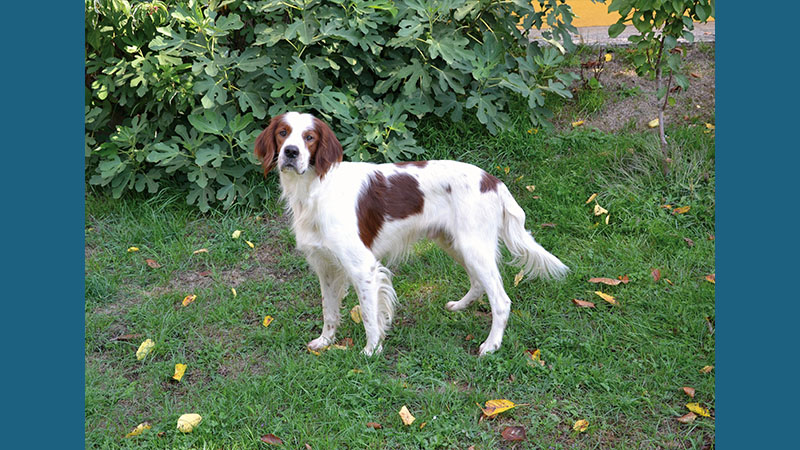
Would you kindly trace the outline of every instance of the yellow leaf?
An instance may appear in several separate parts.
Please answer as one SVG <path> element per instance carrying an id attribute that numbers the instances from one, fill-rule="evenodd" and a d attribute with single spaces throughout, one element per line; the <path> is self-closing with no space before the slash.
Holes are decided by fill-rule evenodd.
<path id="1" fill-rule="evenodd" d="M 514 281 L 514 285 L 515 287 L 521 282 L 524 277 L 524 270 L 520 270 L 520 272 L 515 275 Z"/>
<path id="2" fill-rule="evenodd" d="M 264 327 L 268 327 L 273 320 L 274 320 L 272 316 L 266 315 L 268 316 L 265 316 L 262 323 Z"/>
<path id="3" fill-rule="evenodd" d="M 519 175 L 516 179 L 515 177 L 515 182 L 519 182 L 524 176 L 525 175 Z"/>
<path id="4" fill-rule="evenodd" d="M 351 371 L 349 372 L 356 374 L 363 373 L 363 370 L 357 369 L 351 369 Z"/>
<path id="5" fill-rule="evenodd" d="M 598 195 L 598 193 L 594 193 L 586 200 L 585 204 L 588 204 L 595 199 Z"/>
<path id="6" fill-rule="evenodd" d="M 406 405 L 402 406 L 398 413 L 400 416 L 402 420 L 405 425 L 409 425 L 413 423 L 415 421 L 415 417 L 411 414 Z"/>
<path id="7" fill-rule="evenodd" d="M 606 53 L 604 56 L 604 58 L 606 62 L 610 62 L 613 58 L 613 55 L 610 53 Z"/>
<path id="8" fill-rule="evenodd" d="M 505 174 L 509 174 L 510 170 L 511 169 L 507 166 L 503 169 Z"/>
<path id="9" fill-rule="evenodd" d="M 129 247 L 127 250 L 127 252 L 138 252 L 139 250 L 139 248 L 137 247 Z"/>
<path id="10" fill-rule="evenodd" d="M 672 214 L 682 214 L 687 212 L 690 210 L 691 206 L 681 206 L 683 207 L 675 208 L 672 212 Z"/>
<path id="11" fill-rule="evenodd" d="M 710 130 L 714 130 L 715 128 L 715 126 L 714 125 L 709 123 L 705 123 L 705 127 Z"/>
<path id="12" fill-rule="evenodd" d="M 174 374 L 171 378 L 179 382 L 181 380 L 185 372 L 186 371 L 187 365 L 179 363 L 175 365 Z"/>
<path id="13" fill-rule="evenodd" d="M 316 356 L 320 356 L 322 352 L 314 350 L 310 349 L 312 348 L 306 347 L 308 351 Z"/>
<path id="14" fill-rule="evenodd" d="M 612 296 L 604 293 L 600 291 L 595 291 L 595 294 L 599 296 L 609 303 L 613 305 L 616 305 L 617 303 L 616 299 Z"/>
<path id="15" fill-rule="evenodd" d="M 197 296 L 193 294 L 190 294 L 185 297 L 182 302 L 182 306 L 186 306 L 193 302 L 196 298 Z"/>
<path id="16" fill-rule="evenodd" d="M 149 422 L 145 422 L 136 426 L 132 431 L 125 435 L 125 438 L 127 438 L 139 435 L 145 430 L 151 428 L 151 424 Z"/>
<path id="17" fill-rule="evenodd" d="M 485 408 L 481 408 L 485 416 L 489 418 L 493 417 L 500 413 L 511 409 L 517 406 L 519 406 L 509 400 L 503 399 L 497 399 L 493 400 L 489 400 L 485 402 Z"/>
<path id="18" fill-rule="evenodd" d="M 251 248 L 254 248 L 254 244 L 251 242 L 247 240 L 245 240 L 246 244 Z"/>
<path id="19" fill-rule="evenodd" d="M 146 356 L 152 349 L 155 345 L 155 342 L 150 339 L 146 339 L 139 347 L 136 353 L 137 360 L 143 360 Z"/>
<path id="20" fill-rule="evenodd" d="M 203 248 L 193 251 L 193 254 L 206 253 L 208 253 L 208 249 L 204 248 Z"/>
<path id="21" fill-rule="evenodd" d="M 685 405 L 688 409 L 696 414 L 706 417 L 710 417 L 710 414 L 708 410 L 704 408 L 698 403 L 689 403 Z"/>
<path id="22" fill-rule="evenodd" d="M 185 414 L 179 417 L 177 424 L 177 429 L 184 433 L 192 432 L 195 427 L 201 422 L 202 418 L 199 414 L 195 414 Z"/>
<path id="23" fill-rule="evenodd" d="M 529 192 L 533 192 L 535 189 L 535 185 L 527 185 L 526 188 Z"/>
<path id="24" fill-rule="evenodd" d="M 714 368 L 714 366 L 706 365 L 708 366 L 705 366 L 701 369 L 700 370 L 701 373 L 710 373 Z"/>
<path id="25" fill-rule="evenodd" d="M 588 428 L 589 424 L 587 420 L 582 419 L 577 421 L 576 421 L 573 426 L 573 430 L 577 431 L 578 432 L 585 432 Z"/>
<path id="26" fill-rule="evenodd" d="M 596 204 L 594 208 L 594 215 L 597 216 L 608 213 L 608 210 L 607 210 L 599 205 L 600 204 Z"/>
<path id="27" fill-rule="evenodd" d="M 544 367 L 545 363 L 541 358 L 541 353 L 540 349 L 536 349 L 532 351 L 528 350 L 525 351 L 526 355 L 530 358 L 529 364 L 533 365 L 533 363 L 539 364 L 539 365 Z"/>
<path id="28" fill-rule="evenodd" d="M 653 128 L 658 127 L 659 125 L 659 119 L 657 118 L 652 120 L 647 123 L 648 127 Z"/>
<path id="29" fill-rule="evenodd" d="M 610 214 L 608 214 L 605 219 L 605 224 L 608 225 L 609 223 L 610 218 Z"/>
<path id="30" fill-rule="evenodd" d="M 242 233 L 241 230 L 235 230 L 232 234 L 232 238 L 234 239 L 238 239 Z"/>
<path id="31" fill-rule="evenodd" d="M 237 292 L 235 288 L 231 288 L 231 292 L 232 292 L 234 298 L 237 297 Z"/>
<path id="32" fill-rule="evenodd" d="M 580 126 L 584 124 L 584 122 L 583 120 L 579 120 L 579 121 L 572 122 L 572 126 L 575 127 L 576 127 Z"/>
<path id="33" fill-rule="evenodd" d="M 351 309 L 350 314 L 350 316 L 352 320 L 356 323 L 360 323 L 362 320 L 361 313 L 361 309 L 360 305 L 356 305 Z"/>
<path id="34" fill-rule="evenodd" d="M 423 422 L 420 426 L 419 428 L 421 429 L 424 428 L 427 423 L 428 422 Z"/>

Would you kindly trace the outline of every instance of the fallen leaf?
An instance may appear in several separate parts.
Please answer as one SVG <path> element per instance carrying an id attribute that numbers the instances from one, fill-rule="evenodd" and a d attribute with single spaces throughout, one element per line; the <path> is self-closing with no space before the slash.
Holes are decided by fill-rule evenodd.
<path id="1" fill-rule="evenodd" d="M 352 338 L 347 337 L 349 338 L 344 338 L 339 341 L 337 345 L 341 345 L 345 347 L 352 347 L 354 344 Z"/>
<path id="2" fill-rule="evenodd" d="M 520 272 L 515 275 L 514 282 L 514 286 L 516 287 L 521 282 L 524 277 L 524 270 L 520 270 Z"/>
<path id="3" fill-rule="evenodd" d="M 193 251 L 193 254 L 208 253 L 208 249 L 204 248 L 203 248 Z"/>
<path id="4" fill-rule="evenodd" d="M 511 426 L 506 428 L 500 433 L 504 440 L 509 441 L 521 441 L 526 439 L 526 431 L 524 427 L 520 426 Z"/>
<path id="5" fill-rule="evenodd" d="M 664 281 L 671 285 L 674 285 L 672 281 L 667 278 L 664 278 Z"/>
<path id="6" fill-rule="evenodd" d="M 150 339 L 146 339 L 145 341 L 141 343 L 136 353 L 137 360 L 141 360 L 145 358 L 148 353 L 152 350 L 156 343 Z"/>
<path id="7" fill-rule="evenodd" d="M 699 74 L 694 72 L 690 72 L 690 76 L 694 77 L 695 78 L 701 78 L 703 77 Z"/>
<path id="8" fill-rule="evenodd" d="M 316 356 L 320 356 L 321 354 L 321 352 L 320 351 L 312 350 L 311 348 L 307 347 L 306 347 L 309 352 Z"/>
<path id="9" fill-rule="evenodd" d="M 660 280 L 661 276 L 660 269 L 655 268 L 657 269 L 652 269 L 651 274 L 655 282 L 657 282 Z"/>
<path id="10" fill-rule="evenodd" d="M 151 429 L 151 424 L 148 422 L 143 422 L 135 427 L 131 432 L 128 433 L 123 437 L 127 438 L 136 436 L 141 434 L 144 430 Z"/>
<path id="11" fill-rule="evenodd" d="M 485 402 L 485 408 L 481 408 L 484 414 L 487 418 L 491 418 L 502 412 L 506 411 L 521 405 L 518 405 L 508 400 L 504 399 L 497 399 L 493 400 L 489 400 Z"/>
<path id="12" fill-rule="evenodd" d="M 192 432 L 194 428 L 198 426 L 202 419 L 202 417 L 198 414 L 190 413 L 192 414 L 185 414 L 179 417 L 177 423 L 177 429 L 183 433 L 187 433 Z"/>
<path id="13" fill-rule="evenodd" d="M 601 283 L 614 286 L 619 284 L 623 282 L 622 281 L 608 278 L 601 277 L 597 277 L 595 278 L 590 278 L 588 281 L 591 283 Z"/>
<path id="14" fill-rule="evenodd" d="M 608 210 L 607 210 L 599 205 L 600 204 L 595 204 L 594 211 L 594 215 L 597 216 L 608 213 Z"/>
<path id="15" fill-rule="evenodd" d="M 630 281 L 628 276 L 627 274 L 623 276 L 618 276 L 618 279 L 622 282 L 620 283 L 626 284 Z"/>
<path id="16" fill-rule="evenodd" d="M 715 284 L 715 274 L 710 274 L 705 276 L 705 280 L 713 284 Z"/>
<path id="17" fill-rule="evenodd" d="M 610 220 L 610 214 L 608 214 L 607 216 L 606 214 L 605 220 L 605 224 L 608 225 Z"/>
<path id="18" fill-rule="evenodd" d="M 232 234 L 232 238 L 234 239 L 238 239 L 240 236 L 242 232 L 241 230 L 235 230 Z"/>
<path id="19" fill-rule="evenodd" d="M 693 422 L 697 417 L 696 413 L 690 412 L 678 418 L 675 419 L 678 421 L 685 424 Z"/>
<path id="20" fill-rule="evenodd" d="M 524 187 L 530 192 L 533 192 L 535 189 L 535 185 L 528 185 Z"/>
<path id="21" fill-rule="evenodd" d="M 708 410 L 703 407 L 698 403 L 689 403 L 685 405 L 689 410 L 696 414 L 706 417 L 710 417 L 710 414 Z"/>
<path id="22" fill-rule="evenodd" d="M 309 444 L 305 443 L 305 448 L 308 450 L 312 450 L 312 448 Z"/>
<path id="23" fill-rule="evenodd" d="M 161 266 L 159 263 L 152 259 L 147 259 L 145 260 L 148 266 L 152 268 L 160 268 Z"/>
<path id="24" fill-rule="evenodd" d="M 126 341 L 134 339 L 143 336 L 142 334 L 124 334 L 126 335 L 122 335 L 112 338 L 111 341 Z"/>
<path id="25" fill-rule="evenodd" d="M 382 425 L 378 423 L 374 422 L 368 422 L 367 421 L 366 426 L 375 429 L 382 429 Z"/>
<path id="26" fill-rule="evenodd" d="M 689 238 L 684 237 L 683 239 L 687 244 L 687 246 L 691 248 L 692 247 L 695 245 L 693 240 Z"/>
<path id="27" fill-rule="evenodd" d="M 423 422 L 422 424 L 421 422 L 419 429 L 421 429 L 425 427 L 427 423 L 428 422 Z"/>
<path id="28" fill-rule="evenodd" d="M 647 126 L 651 128 L 654 128 L 659 126 L 659 119 L 657 118 L 652 120 L 647 123 Z"/>
<path id="29" fill-rule="evenodd" d="M 234 298 L 237 297 L 237 292 L 235 288 L 231 288 L 231 292 L 232 292 Z"/>
<path id="30" fill-rule="evenodd" d="M 705 127 L 710 130 L 715 130 L 715 126 L 713 124 L 709 123 L 705 123 Z"/>
<path id="31" fill-rule="evenodd" d="M 682 387 L 682 389 L 686 394 L 692 398 L 694 398 L 695 394 L 695 389 L 691 387 L 685 387 Z"/>
<path id="32" fill-rule="evenodd" d="M 210 271 L 202 271 L 198 273 L 199 276 L 206 277 L 211 275 L 213 273 Z"/>
<path id="33" fill-rule="evenodd" d="M 670 210 L 674 207 L 670 204 L 664 204 L 666 205 L 661 205 L 660 208 L 668 209 Z"/>
<path id="34" fill-rule="evenodd" d="M 411 414 L 406 405 L 402 406 L 398 413 L 400 416 L 403 422 L 407 426 L 411 424 L 415 421 L 415 417 Z"/>
<path id="35" fill-rule="evenodd" d="M 185 297 L 182 302 L 182 306 L 186 306 L 193 302 L 196 298 L 197 296 L 193 294 L 190 294 Z"/>
<path id="36" fill-rule="evenodd" d="M 598 195 L 598 193 L 594 193 L 586 200 L 585 204 L 588 204 L 595 199 Z"/>
<path id="37" fill-rule="evenodd" d="M 610 53 L 606 53 L 604 56 L 605 62 L 609 62 L 613 59 L 613 55 Z"/>
<path id="38" fill-rule="evenodd" d="M 595 291 L 595 294 L 599 296 L 609 303 L 613 305 L 617 305 L 618 303 L 614 297 L 610 295 L 604 293 L 600 291 Z"/>
<path id="39" fill-rule="evenodd" d="M 261 441 L 272 445 L 283 445 L 283 441 L 279 438 L 273 434 L 270 434 L 272 433 L 261 436 Z"/>
<path id="40" fill-rule="evenodd" d="M 575 127 L 576 127 L 580 126 L 584 124 L 584 122 L 583 120 L 579 120 L 579 121 L 572 122 L 572 126 Z"/>
<path id="41" fill-rule="evenodd" d="M 683 214 L 689 211 L 691 207 L 691 206 L 686 205 L 688 206 L 684 206 L 677 208 L 675 208 L 672 212 L 673 215 L 678 214 Z"/>
<path id="42" fill-rule="evenodd" d="M 356 323 L 361 323 L 362 319 L 361 314 L 361 309 L 360 305 L 355 305 L 350 311 L 350 316 L 352 320 Z"/>
<path id="43" fill-rule="evenodd" d="M 264 317 L 262 324 L 264 327 L 268 327 L 271 323 L 274 320 L 272 316 L 270 316 L 268 315 Z"/>
<path id="44" fill-rule="evenodd" d="M 573 426 L 573 430 L 577 431 L 578 432 L 585 432 L 587 429 L 589 425 L 588 421 L 587 421 L 583 419 L 576 421 Z"/>
<path id="45" fill-rule="evenodd" d="M 245 240 L 246 244 L 251 248 L 254 248 L 254 244 L 251 242 L 247 240 Z"/>
<path id="46" fill-rule="evenodd" d="M 707 238 L 710 241 L 714 241 L 715 239 L 715 235 L 713 234 L 709 234 Z"/>
<path id="47" fill-rule="evenodd" d="M 700 370 L 701 373 L 710 373 L 714 368 L 714 366 L 706 365 L 708 366 L 705 366 L 701 369 Z"/>
<path id="48" fill-rule="evenodd" d="M 529 364 L 533 364 L 534 363 L 538 364 L 543 367 L 545 363 L 541 358 L 541 352 L 538 348 L 532 351 L 530 350 L 525 350 L 526 355 L 530 358 Z"/>
<path id="49" fill-rule="evenodd" d="M 573 299 L 572 302 L 579 307 L 590 308 L 595 308 L 595 304 L 591 302 L 578 299 Z"/>
<path id="50" fill-rule="evenodd" d="M 509 174 L 510 170 L 510 169 L 507 165 L 503 170 L 506 175 Z"/>
<path id="51" fill-rule="evenodd" d="M 552 223 L 542 223 L 541 226 L 543 228 L 555 228 L 556 226 L 556 224 Z"/>
<path id="52" fill-rule="evenodd" d="M 139 250 L 139 248 L 137 247 L 129 247 L 127 250 L 127 252 L 138 252 Z"/>
<path id="53" fill-rule="evenodd" d="M 470 341 L 474 339 L 474 336 L 471 334 L 467 334 L 469 335 L 465 336 L 464 340 L 466 341 Z"/>
<path id="54" fill-rule="evenodd" d="M 175 365 L 174 374 L 171 378 L 179 382 L 181 380 L 186 370 L 187 366 L 188 365 L 178 363 L 176 364 Z"/>

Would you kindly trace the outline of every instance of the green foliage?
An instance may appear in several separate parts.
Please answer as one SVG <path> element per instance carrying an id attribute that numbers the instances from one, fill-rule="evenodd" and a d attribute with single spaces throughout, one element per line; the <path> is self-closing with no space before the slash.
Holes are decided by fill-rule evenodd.
<path id="1" fill-rule="evenodd" d="M 226 208 L 237 203 L 256 204 L 267 195 L 262 185 L 254 182 L 260 170 L 252 154 L 253 141 L 269 117 L 288 110 L 313 111 L 333 125 L 350 160 L 391 161 L 416 158 L 423 152 L 414 135 L 418 123 L 434 115 L 459 122 L 465 114 L 474 114 L 492 135 L 511 126 L 509 103 L 517 97 L 528 103 L 530 120 L 536 126 L 547 127 L 546 95 L 571 97 L 568 87 L 575 77 L 557 70 L 564 58 L 556 45 L 543 47 L 528 41 L 526 30 L 548 24 L 547 38 L 574 49 L 566 31 L 574 31 L 570 6 L 556 0 L 543 0 L 536 9 L 527 1 L 494 2 L 486 0 L 444 1 L 410 0 L 305 0 L 263 1 L 235 0 L 144 2 L 120 0 L 86 0 L 86 163 L 89 183 L 110 188 L 116 198 L 127 190 L 156 192 L 167 179 L 188 189 L 187 201 L 204 211 L 219 200 Z"/>

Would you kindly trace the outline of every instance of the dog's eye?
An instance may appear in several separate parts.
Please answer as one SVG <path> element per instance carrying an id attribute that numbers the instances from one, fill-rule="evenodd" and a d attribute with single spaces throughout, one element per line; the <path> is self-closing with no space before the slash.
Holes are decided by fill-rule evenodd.
<path id="1" fill-rule="evenodd" d="M 309 135 L 308 135 L 305 137 L 306 141 L 310 141 L 309 142 L 313 140 L 314 139 L 313 136 Z"/>
<path id="2" fill-rule="evenodd" d="M 286 130 L 281 130 L 280 129 L 279 134 L 281 137 L 285 137 L 287 134 Z"/>

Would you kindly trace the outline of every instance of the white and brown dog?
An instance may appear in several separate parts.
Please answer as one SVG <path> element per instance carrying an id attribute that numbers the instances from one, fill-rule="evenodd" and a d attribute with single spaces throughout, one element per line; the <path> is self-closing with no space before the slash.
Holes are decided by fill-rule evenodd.
<path id="1" fill-rule="evenodd" d="M 341 301 L 351 283 L 357 292 L 366 334 L 365 355 L 381 352 L 383 339 L 392 321 L 396 300 L 390 272 L 380 263 L 383 258 L 393 261 L 406 255 L 415 241 L 426 237 L 435 241 L 468 272 L 471 287 L 462 299 L 445 304 L 449 311 L 463 310 L 486 292 L 492 311 L 491 331 L 480 347 L 481 356 L 500 347 L 512 304 L 505 291 L 497 263 L 499 257 L 498 238 L 502 239 L 510 253 L 528 276 L 562 278 L 569 268 L 538 244 L 524 227 L 525 214 L 502 182 L 482 169 L 469 164 L 447 160 L 378 164 L 342 161 L 343 153 L 341 145 L 332 131 L 325 123 L 309 114 L 289 112 L 273 118 L 255 142 L 255 154 L 262 161 L 265 175 L 277 165 L 284 199 L 291 214 L 297 246 L 320 279 L 324 324 L 321 335 L 307 344 L 309 348 L 317 350 L 332 344 L 340 318 Z"/>

